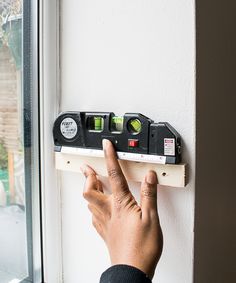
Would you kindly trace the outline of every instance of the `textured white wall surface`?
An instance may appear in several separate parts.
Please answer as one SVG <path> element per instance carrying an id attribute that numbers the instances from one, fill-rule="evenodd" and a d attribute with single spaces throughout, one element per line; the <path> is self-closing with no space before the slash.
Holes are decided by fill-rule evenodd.
<path id="1" fill-rule="evenodd" d="M 194 0 L 183 0 L 121 0 L 117 1 L 105 0 L 63 0 L 61 7 L 61 111 L 73 110 L 96 111 L 112 111 L 119 115 L 128 112 L 140 112 L 156 121 L 167 121 L 174 126 L 183 138 L 183 160 L 189 164 L 189 185 L 183 189 L 159 187 L 158 201 L 160 217 L 164 235 L 164 250 L 153 281 L 155 283 L 191 283 L 193 274 L 193 235 L 194 213 L 195 149 L 195 16 Z M 84 178 L 78 174 L 65 172 L 61 174 L 63 259 L 64 277 L 66 283 L 73 283 L 77 282 L 90 283 L 97 282 L 102 271 L 109 267 L 109 258 L 105 246 L 92 227 L 90 214 L 82 197 Z M 131 184 L 132 191 L 137 195 L 139 194 L 139 184 Z"/>

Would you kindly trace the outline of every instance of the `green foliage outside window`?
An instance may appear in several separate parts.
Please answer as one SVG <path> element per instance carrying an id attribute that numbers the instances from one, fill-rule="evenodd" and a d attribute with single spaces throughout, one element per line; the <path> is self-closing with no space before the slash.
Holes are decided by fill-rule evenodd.
<path id="1" fill-rule="evenodd" d="M 7 151 L 2 143 L 0 141 L 0 169 L 2 170 L 6 170 L 8 167 L 8 156 Z"/>

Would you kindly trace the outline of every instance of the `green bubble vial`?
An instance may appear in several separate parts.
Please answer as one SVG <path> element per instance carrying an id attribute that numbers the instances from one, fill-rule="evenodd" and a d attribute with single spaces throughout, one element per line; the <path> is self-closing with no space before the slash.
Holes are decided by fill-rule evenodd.
<path id="1" fill-rule="evenodd" d="M 94 130 L 97 131 L 102 131 L 103 129 L 103 118 L 101 117 L 94 117 Z"/>
<path id="2" fill-rule="evenodd" d="M 90 116 L 92 117 L 88 117 L 87 122 L 87 127 L 90 132 L 102 132 L 104 128 L 104 121 L 103 117 L 95 116 Z"/>
<path id="3" fill-rule="evenodd" d="M 111 123 L 111 131 L 114 132 L 122 132 L 123 130 L 123 124 L 124 118 L 119 116 L 114 116 L 113 118 L 112 116 Z"/>
<path id="4" fill-rule="evenodd" d="M 133 119 L 129 121 L 129 131 L 130 129 L 131 133 L 136 134 L 140 133 L 142 128 L 142 125 L 140 120 L 138 119 Z"/>

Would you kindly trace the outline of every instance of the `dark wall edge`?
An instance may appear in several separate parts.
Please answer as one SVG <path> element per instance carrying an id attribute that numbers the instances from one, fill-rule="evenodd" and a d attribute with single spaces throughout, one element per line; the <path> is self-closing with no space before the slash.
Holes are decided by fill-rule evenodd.
<path id="1" fill-rule="evenodd" d="M 236 282 L 236 196 L 236 70 L 236 0 L 223 1 L 197 0 L 196 5 L 196 119 L 197 136 L 196 141 L 196 187 L 195 210 L 195 233 L 194 256 L 194 283 L 225 283 Z"/>

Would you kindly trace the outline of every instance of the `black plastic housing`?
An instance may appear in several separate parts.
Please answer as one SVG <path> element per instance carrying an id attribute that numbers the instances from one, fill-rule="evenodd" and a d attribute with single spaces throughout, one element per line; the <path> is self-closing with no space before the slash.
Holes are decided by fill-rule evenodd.
<path id="1" fill-rule="evenodd" d="M 115 131 L 117 132 L 112 131 L 111 124 L 112 118 L 116 115 L 112 112 L 77 112 L 72 111 L 61 113 L 56 120 L 53 127 L 53 133 L 55 148 L 56 151 L 60 151 L 61 146 L 78 147 L 83 148 L 102 149 L 102 140 L 105 138 L 111 141 L 117 151 L 144 154 L 149 154 L 162 156 L 166 156 L 166 163 L 174 164 L 181 162 L 181 140 L 180 136 L 174 128 L 166 122 L 155 123 L 147 117 L 139 113 L 126 113 L 123 117 L 123 128 L 121 132 Z M 103 126 L 101 130 L 91 130 L 89 125 L 90 121 L 98 117 L 101 117 L 103 122 Z M 141 122 L 141 131 L 136 133 L 130 130 L 130 120 L 136 119 Z M 138 142 L 135 147 L 129 146 L 129 140 Z"/>

